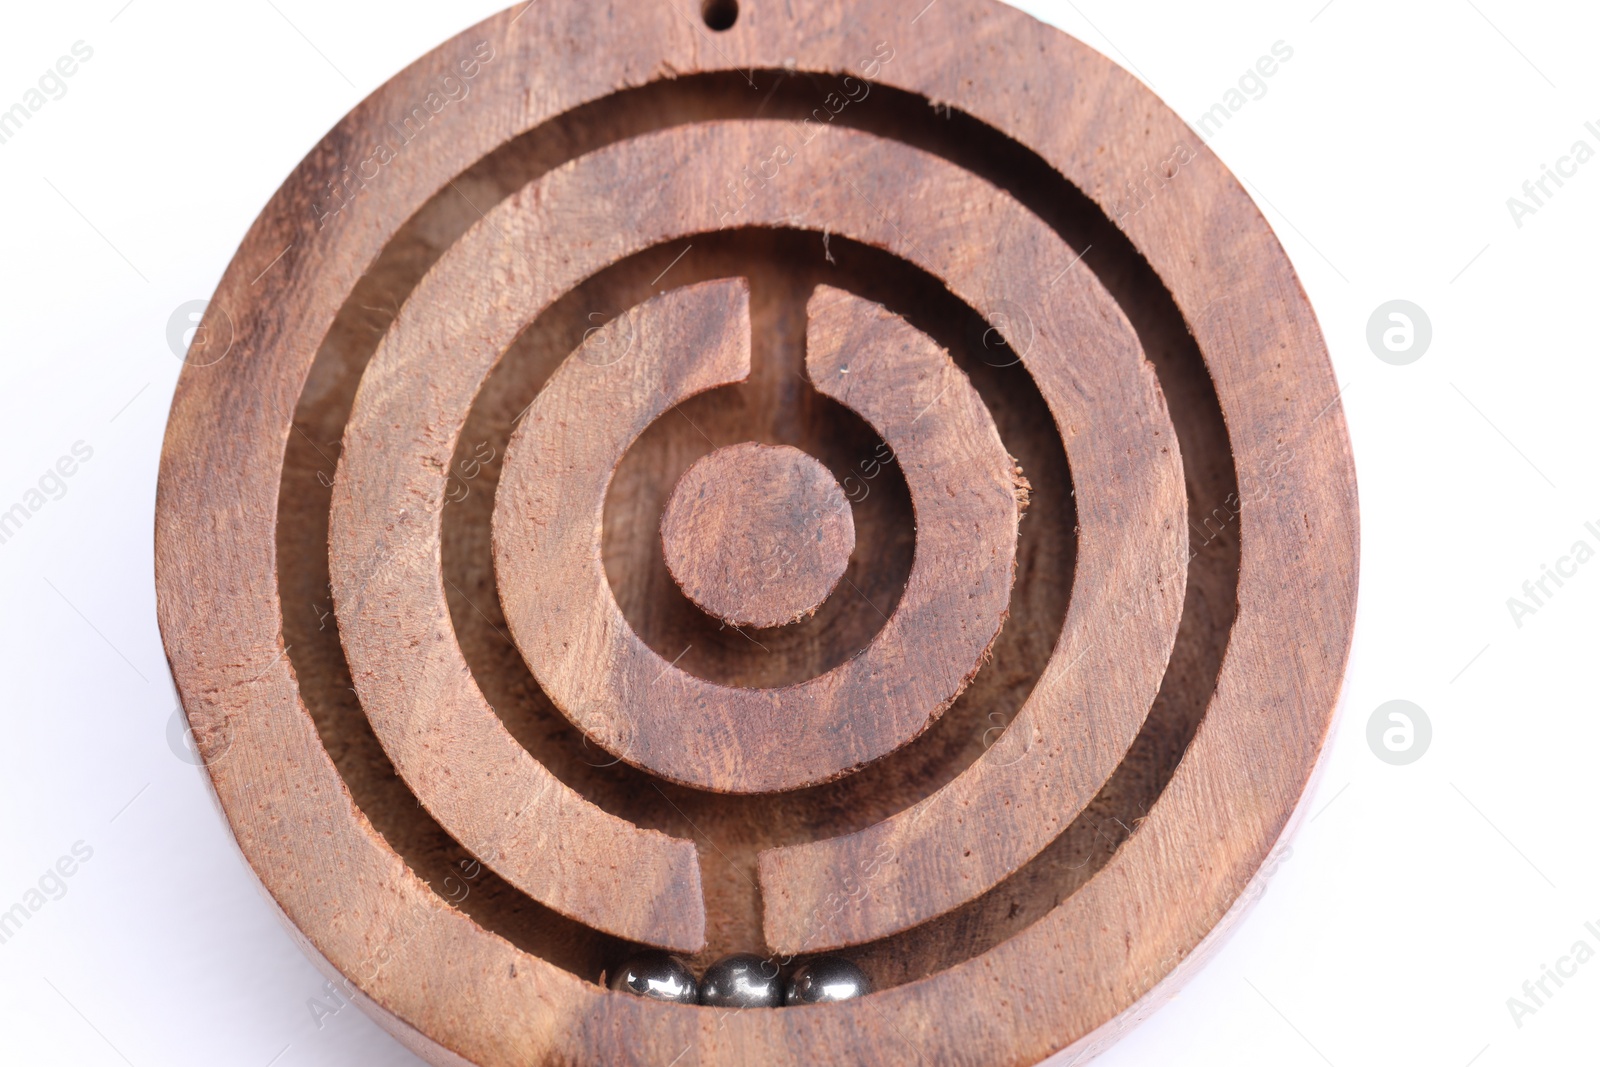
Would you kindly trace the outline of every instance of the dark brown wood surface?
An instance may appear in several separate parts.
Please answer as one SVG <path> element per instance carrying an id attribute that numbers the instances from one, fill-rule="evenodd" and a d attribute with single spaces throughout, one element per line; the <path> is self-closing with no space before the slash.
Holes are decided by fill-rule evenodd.
<path id="1" fill-rule="evenodd" d="M 161 630 L 181 696 L 239 846 L 308 950 L 407 1045 L 438 1064 L 1028 1064 L 1100 1048 L 1194 964 L 1253 896 L 1246 891 L 1289 826 L 1323 747 L 1349 646 L 1357 562 L 1355 491 L 1342 414 L 1315 318 L 1270 228 L 1216 157 L 1134 79 L 1076 41 L 986 0 L 944 0 L 930 7 L 744 2 L 723 33 L 686 7 L 545 1 L 498 15 L 417 62 L 352 112 L 289 178 L 245 240 L 207 314 L 234 327 L 228 358 L 184 369 L 163 453 L 156 544 Z M 567 723 L 504 632 L 522 582 L 491 560 L 487 520 L 521 461 L 500 458 L 517 414 L 602 340 L 648 340 L 648 316 L 623 313 L 664 289 L 749 276 L 748 375 L 664 413 L 617 463 L 590 567 L 645 648 L 689 678 L 717 692 L 781 692 L 840 669 L 903 616 L 922 545 L 911 448 L 889 459 L 824 375 L 801 376 L 813 287 L 829 283 L 952 361 L 1032 490 L 997 606 L 973 607 L 960 654 L 932 656 L 929 713 L 967 687 L 936 723 L 905 721 L 865 748 L 811 742 L 758 766 L 721 754 L 700 785 L 790 789 L 825 768 L 860 771 L 798 791 L 730 796 L 655 780 L 617 738 L 599 746 Z M 833 469 L 856 514 L 857 548 L 834 597 L 761 650 L 676 606 L 657 536 L 665 497 L 696 458 L 742 440 L 803 445 Z M 840 945 L 875 977 L 879 991 L 856 1003 L 727 1015 L 609 993 L 596 980 L 639 942 L 699 948 L 702 953 Z M 471 80 L 471 91 L 434 112 L 427 102 L 443 77 Z M 1132 182 L 1154 189 L 1130 211 Z"/>
<path id="2" fill-rule="evenodd" d="M 693 953 L 704 946 L 704 914 L 698 864 L 691 842 L 632 826 L 599 808 L 560 781 L 516 743 L 478 689 L 452 636 L 440 564 L 440 522 L 448 499 L 453 437 L 438 433 L 441 421 L 428 404 L 448 402 L 450 385 L 463 405 L 477 386 L 466 358 L 430 374 L 434 352 L 458 348 L 441 322 L 470 298 L 457 293 L 435 304 L 417 303 L 379 349 L 355 399 L 334 486 L 330 554 L 334 604 L 354 681 L 373 729 L 401 776 L 453 837 L 517 888 L 563 914 L 626 939 Z M 573 360 L 550 394 L 586 371 L 590 381 L 614 387 L 623 369 L 638 370 L 643 377 L 558 410 L 563 455 L 554 459 L 562 501 L 572 501 L 583 441 L 606 445 L 605 434 L 621 432 L 624 444 L 663 412 L 692 394 L 747 374 L 750 332 L 744 286 L 728 281 L 661 296 L 658 311 L 642 315 L 638 353 L 620 365 Z M 515 508 L 512 520 L 527 531 L 559 520 L 557 508 Z M 634 422 L 623 421 L 619 399 L 639 400 Z M 577 647 L 568 660 L 592 670 L 592 654 Z M 394 430 L 419 414 L 414 436 L 401 437 Z M 615 456 L 597 472 L 602 491 Z M 577 610 L 577 595 L 556 601 L 567 610 Z M 525 424 L 540 425 L 547 415 L 535 410 Z"/>
<path id="3" fill-rule="evenodd" d="M 648 380 L 616 386 L 616 377 L 649 364 L 641 357 L 602 368 L 574 360 L 542 391 L 510 442 L 496 512 L 496 570 L 509 629 L 546 694 L 577 724 L 609 751 L 668 780 L 721 792 L 768 793 L 810 786 L 838 777 L 911 742 L 961 693 L 1000 630 L 1010 590 L 1019 506 L 1017 477 L 987 412 L 961 372 L 930 344 L 881 334 L 862 338 L 874 354 L 856 369 L 857 390 L 811 373 L 817 389 L 859 411 L 896 456 L 916 456 L 916 465 L 901 464 L 918 518 L 918 548 L 899 604 L 867 647 L 832 671 L 777 689 L 728 687 L 691 675 L 649 648 L 629 625 L 611 596 L 599 561 L 599 516 L 610 471 L 637 432 L 624 421 L 590 452 L 583 427 L 599 425 L 602 390 L 624 397 L 659 394 Z M 588 227 L 650 190 L 659 190 L 651 222 L 594 248 L 616 256 L 715 226 L 719 211 L 714 186 L 667 179 L 698 159 L 712 175 L 761 148 L 765 134 L 736 123 L 668 131 L 616 146 L 549 175 L 546 187 L 510 198 L 486 226 L 447 254 L 423 288 L 448 304 L 486 272 L 500 270 L 512 296 L 541 283 L 541 266 L 516 252 L 555 221 L 541 215 L 583 187 Z M 813 158 L 855 161 L 872 184 L 897 180 L 896 164 L 930 175 L 916 193 L 932 202 L 962 204 L 964 175 L 916 152 L 843 131 L 828 131 L 829 146 Z M 833 226 L 915 256 L 902 237 L 854 194 L 821 199 L 797 181 L 799 195 L 751 206 L 751 220 Z M 474 322 L 486 359 L 504 348 L 538 304 L 511 303 L 492 328 Z M 415 353 L 462 346 L 468 338 L 459 329 L 417 342 Z M 398 406 L 409 408 L 439 391 L 413 375 L 414 387 Z M 391 488 L 379 513 L 392 513 L 408 491 Z M 928 220 L 936 229 L 966 226 L 960 214 Z M 1091 312 L 1065 300 L 1067 312 L 1089 326 Z M 1148 666 L 1152 691 L 1164 658 L 1157 652 Z M 577 391 L 577 368 L 593 379 L 592 392 Z M 440 412 L 458 426 L 466 411 Z M 965 269 L 949 255 L 945 274 Z M 550 516 L 545 527 L 528 520 L 532 514 Z"/>
<path id="4" fill-rule="evenodd" d="M 708 614 L 734 627 L 769 628 L 784 626 L 813 614 L 837 587 L 855 547 L 854 521 L 843 488 L 820 461 L 795 448 L 748 442 L 719 449 L 694 464 L 679 481 L 661 516 L 661 536 L 664 560 L 685 595 Z"/>
<path id="5" fill-rule="evenodd" d="M 1063 637 L 1026 703 L 1001 738 L 970 769 L 914 806 L 851 835 L 773 850 L 760 857 L 765 935 L 773 949 L 788 956 L 874 941 L 943 914 L 991 888 L 1054 840 L 1097 791 L 1123 756 L 1156 692 L 1176 628 L 1183 587 L 1185 538 L 1181 468 L 1161 398 L 1129 329 L 1097 286 L 1085 285 L 1082 312 L 1037 316 L 1037 347 L 1024 359 L 1053 410 L 1078 477 L 1079 551 L 1073 603 Z M 820 390 L 850 397 L 864 353 L 892 351 L 897 342 L 877 315 L 821 288 L 814 298 L 808 362 Z M 1008 217 L 1005 204 L 986 225 L 1008 234 L 1013 266 L 1043 290 L 1048 276 L 1039 260 L 1057 251 L 1051 235 L 1025 217 Z M 971 204 L 978 191 L 938 190 L 951 200 L 924 194 L 911 179 L 909 201 Z M 948 260 L 937 270 L 958 293 L 971 292 L 967 264 Z M 938 217 L 922 219 L 917 232 L 941 234 L 951 223 Z M 1075 377 L 1097 382 L 1091 401 L 1070 387 Z M 924 448 L 901 452 L 903 463 L 946 453 Z M 975 233 L 948 242 L 964 252 L 981 247 Z M 908 400 L 943 388 L 936 379 L 926 390 L 901 387 Z M 971 553 L 975 543 L 969 532 L 950 551 Z M 908 159 L 890 171 L 911 175 L 915 161 Z M 1094 425 L 1094 434 L 1075 437 L 1074 425 Z M 1027 281 L 1017 281 L 1011 292 L 1029 294 Z M 955 466 L 969 479 L 966 462 Z"/>

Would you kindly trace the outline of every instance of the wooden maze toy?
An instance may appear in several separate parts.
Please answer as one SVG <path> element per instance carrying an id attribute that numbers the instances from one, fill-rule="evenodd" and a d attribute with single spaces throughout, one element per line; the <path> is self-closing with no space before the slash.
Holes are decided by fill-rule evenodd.
<path id="1" fill-rule="evenodd" d="M 775 0 L 609 4 L 543 0 L 492 17 L 410 66 L 340 121 L 273 196 L 220 283 L 179 384 L 163 454 L 156 530 L 159 609 L 170 664 L 225 816 L 266 891 L 337 986 L 430 1063 L 479 1065 L 1026 1064 L 1091 1056 L 1191 970 L 1251 899 L 1313 776 L 1342 681 L 1357 588 L 1357 497 L 1338 393 L 1313 312 L 1275 236 L 1234 177 L 1147 88 L 1086 46 L 999 3 Z M 753 953 L 798 1005 L 739 1009 L 692 1002 L 732 974 L 715 960 Z"/>

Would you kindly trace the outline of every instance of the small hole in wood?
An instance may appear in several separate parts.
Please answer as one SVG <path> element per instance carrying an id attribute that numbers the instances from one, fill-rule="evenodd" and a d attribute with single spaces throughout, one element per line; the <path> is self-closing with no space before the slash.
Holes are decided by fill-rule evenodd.
<path id="1" fill-rule="evenodd" d="M 705 0 L 702 6 L 702 14 L 705 24 L 714 31 L 721 32 L 730 29 L 736 22 L 739 12 L 738 0 Z"/>

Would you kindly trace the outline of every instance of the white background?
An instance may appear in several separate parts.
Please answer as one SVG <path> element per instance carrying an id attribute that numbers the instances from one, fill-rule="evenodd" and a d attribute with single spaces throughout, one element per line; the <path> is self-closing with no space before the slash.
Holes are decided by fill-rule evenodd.
<path id="1" fill-rule="evenodd" d="M 1109 1065 L 1482 1065 L 1595 1062 L 1600 959 L 1584 966 L 1518 1027 L 1505 1002 L 1582 939 L 1600 951 L 1600 842 L 1595 834 L 1600 560 L 1585 566 L 1518 628 L 1505 603 L 1581 538 L 1600 549 L 1595 463 L 1600 159 L 1586 166 L 1518 228 L 1505 201 L 1600 123 L 1600 16 L 1591 4 L 1471 0 L 1306 0 L 1213 4 L 1179 0 L 1086 0 L 1023 5 L 1130 67 L 1192 123 L 1280 40 L 1294 55 L 1211 141 L 1277 228 L 1321 318 L 1345 400 L 1361 484 L 1361 605 L 1340 724 L 1304 824 L 1261 902 L 1206 970 L 1098 1063 Z M 233 0 L 9 4 L 0 46 L 0 109 L 12 105 L 78 40 L 95 54 L 0 152 L 0 427 L 0 511 L 16 502 L 80 439 L 94 455 L 0 552 L 0 648 L 5 726 L 0 752 L 0 910 L 11 906 L 80 840 L 94 855 L 0 952 L 0 1062 L 33 1065 L 380 1065 L 417 1063 L 353 1008 L 317 1024 L 305 1003 L 321 986 L 246 871 L 195 767 L 175 757 L 166 733 L 175 702 L 153 614 L 152 525 L 158 450 L 179 365 L 164 336 L 176 306 L 209 295 L 252 219 L 289 171 L 341 115 L 405 64 L 496 9 L 495 0 Z M 1418 702 L 1434 724 L 1430 751 L 1408 767 L 1381 763 L 1364 736 L 1373 709 L 1394 697 Z M 1364 339 L 1369 314 L 1395 297 L 1420 304 L 1434 324 L 1431 349 L 1407 367 L 1378 361 Z"/>

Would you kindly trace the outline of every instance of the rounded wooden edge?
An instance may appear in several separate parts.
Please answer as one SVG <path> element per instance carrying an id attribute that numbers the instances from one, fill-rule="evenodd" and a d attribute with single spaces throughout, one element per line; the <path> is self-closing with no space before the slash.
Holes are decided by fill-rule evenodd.
<path id="1" fill-rule="evenodd" d="M 916 1030 L 920 1052 L 959 1055 L 947 1036 L 969 1021 L 964 1037 L 1028 1063 L 1085 1035 L 1135 1003 L 1170 966 L 1196 946 L 1237 897 L 1282 830 L 1321 748 L 1348 647 L 1355 592 L 1356 516 L 1353 471 L 1336 391 L 1310 307 L 1270 229 L 1225 168 L 1202 146 L 1191 164 L 1195 179 L 1120 223 L 1171 290 L 1203 345 L 1230 427 L 1256 426 L 1234 445 L 1241 474 L 1273 490 L 1247 506 L 1241 618 L 1208 719 L 1164 796 L 1113 864 L 1044 923 L 982 957 L 924 983 L 874 995 L 875 1010 L 904 1014 L 940 980 L 967 981 L 968 1002 L 996 993 L 1019 998 L 1033 1023 L 1024 1035 L 1010 1018 L 1002 1031 L 950 1001 L 945 1026 Z M 240 363 L 184 370 L 163 452 L 157 516 L 158 611 L 176 682 L 197 731 L 240 724 L 243 743 L 260 745 L 268 758 L 207 764 L 242 850 L 293 924 L 316 930 L 315 953 L 355 971 L 361 959 L 359 937 L 381 934 L 386 911 L 365 915 L 365 936 L 343 924 L 283 866 L 297 851 L 275 836 L 255 834 L 258 800 L 309 790 L 334 798 L 328 848 L 340 849 L 351 877 L 345 899 L 411 901 L 467 946 L 504 945 L 435 898 L 366 825 L 319 744 L 281 656 L 270 531 L 289 415 L 315 346 L 362 266 L 425 198 L 504 139 L 661 68 L 841 70 L 855 50 L 906 32 L 905 19 L 888 5 L 859 5 L 847 28 L 832 13 L 781 26 L 753 15 L 717 56 L 702 52 L 695 28 L 644 8 L 633 16 L 649 45 L 599 56 L 554 80 L 536 109 L 501 120 L 484 91 L 464 110 L 488 120 L 391 170 L 395 186 L 361 227 L 336 218 L 320 234 L 303 209 L 339 168 L 340 146 L 378 135 L 389 109 L 415 97 L 472 46 L 517 50 L 517 71 L 494 70 L 481 85 L 520 100 L 527 70 L 561 69 L 561 42 L 602 33 L 584 5 L 557 3 L 489 19 L 415 64 L 352 112 L 281 188 L 230 264 L 208 317 L 238 322 Z M 1137 175 L 1141 155 L 1190 138 L 1181 121 L 1134 80 L 1080 43 L 987 0 L 946 0 L 918 22 L 967 52 L 901 50 L 877 80 L 962 108 L 1032 149 L 1111 211 L 1122 183 Z M 1078 898 L 1092 906 L 1119 899 L 1125 905 L 1090 923 L 1077 943 L 1105 962 L 1080 1000 L 982 979 L 1022 953 L 1042 951 L 1083 915 Z M 813 1011 L 729 1019 L 724 1041 L 657 1017 L 652 1025 L 710 1058 L 731 1055 L 733 1039 L 811 1041 L 813 1050 L 851 1047 L 833 1021 L 863 1022 L 852 1012 Z M 1309 610 L 1325 621 L 1321 645 L 1287 654 L 1290 682 L 1261 694 L 1293 708 L 1294 734 L 1266 738 L 1284 758 L 1265 771 L 1237 757 L 1236 745 L 1261 739 L 1248 682 L 1285 661 L 1272 647 Z M 371 989 L 381 1011 L 437 1032 L 483 1063 L 509 1062 L 527 1028 L 508 1024 L 492 1045 L 481 1045 L 401 985 L 374 979 Z M 535 983 L 587 1019 L 595 1011 L 613 1025 L 640 1024 L 639 1009 L 553 973 Z M 282 258 L 272 291 L 299 304 L 284 318 L 255 302 L 251 282 Z M 1264 796 L 1268 809 L 1250 821 L 1223 819 L 1217 797 Z M 1022 65 L 987 63 L 982 45 L 999 39 L 1028 60 Z M 1191 836 L 1172 835 L 1169 812 L 1207 813 Z M 1171 878 L 1139 879 L 1127 864 L 1172 862 Z M 540 989 L 514 999 L 542 1023 Z M 225 438 L 207 430 L 225 406 L 234 417 Z M 1140 913 L 1176 915 L 1176 922 L 1146 927 Z M 232 519 L 214 526 L 205 518 L 220 506 Z M 1124 938 L 1136 935 L 1139 952 L 1124 953 Z M 526 1046 L 550 1050 L 548 1036 Z"/>

